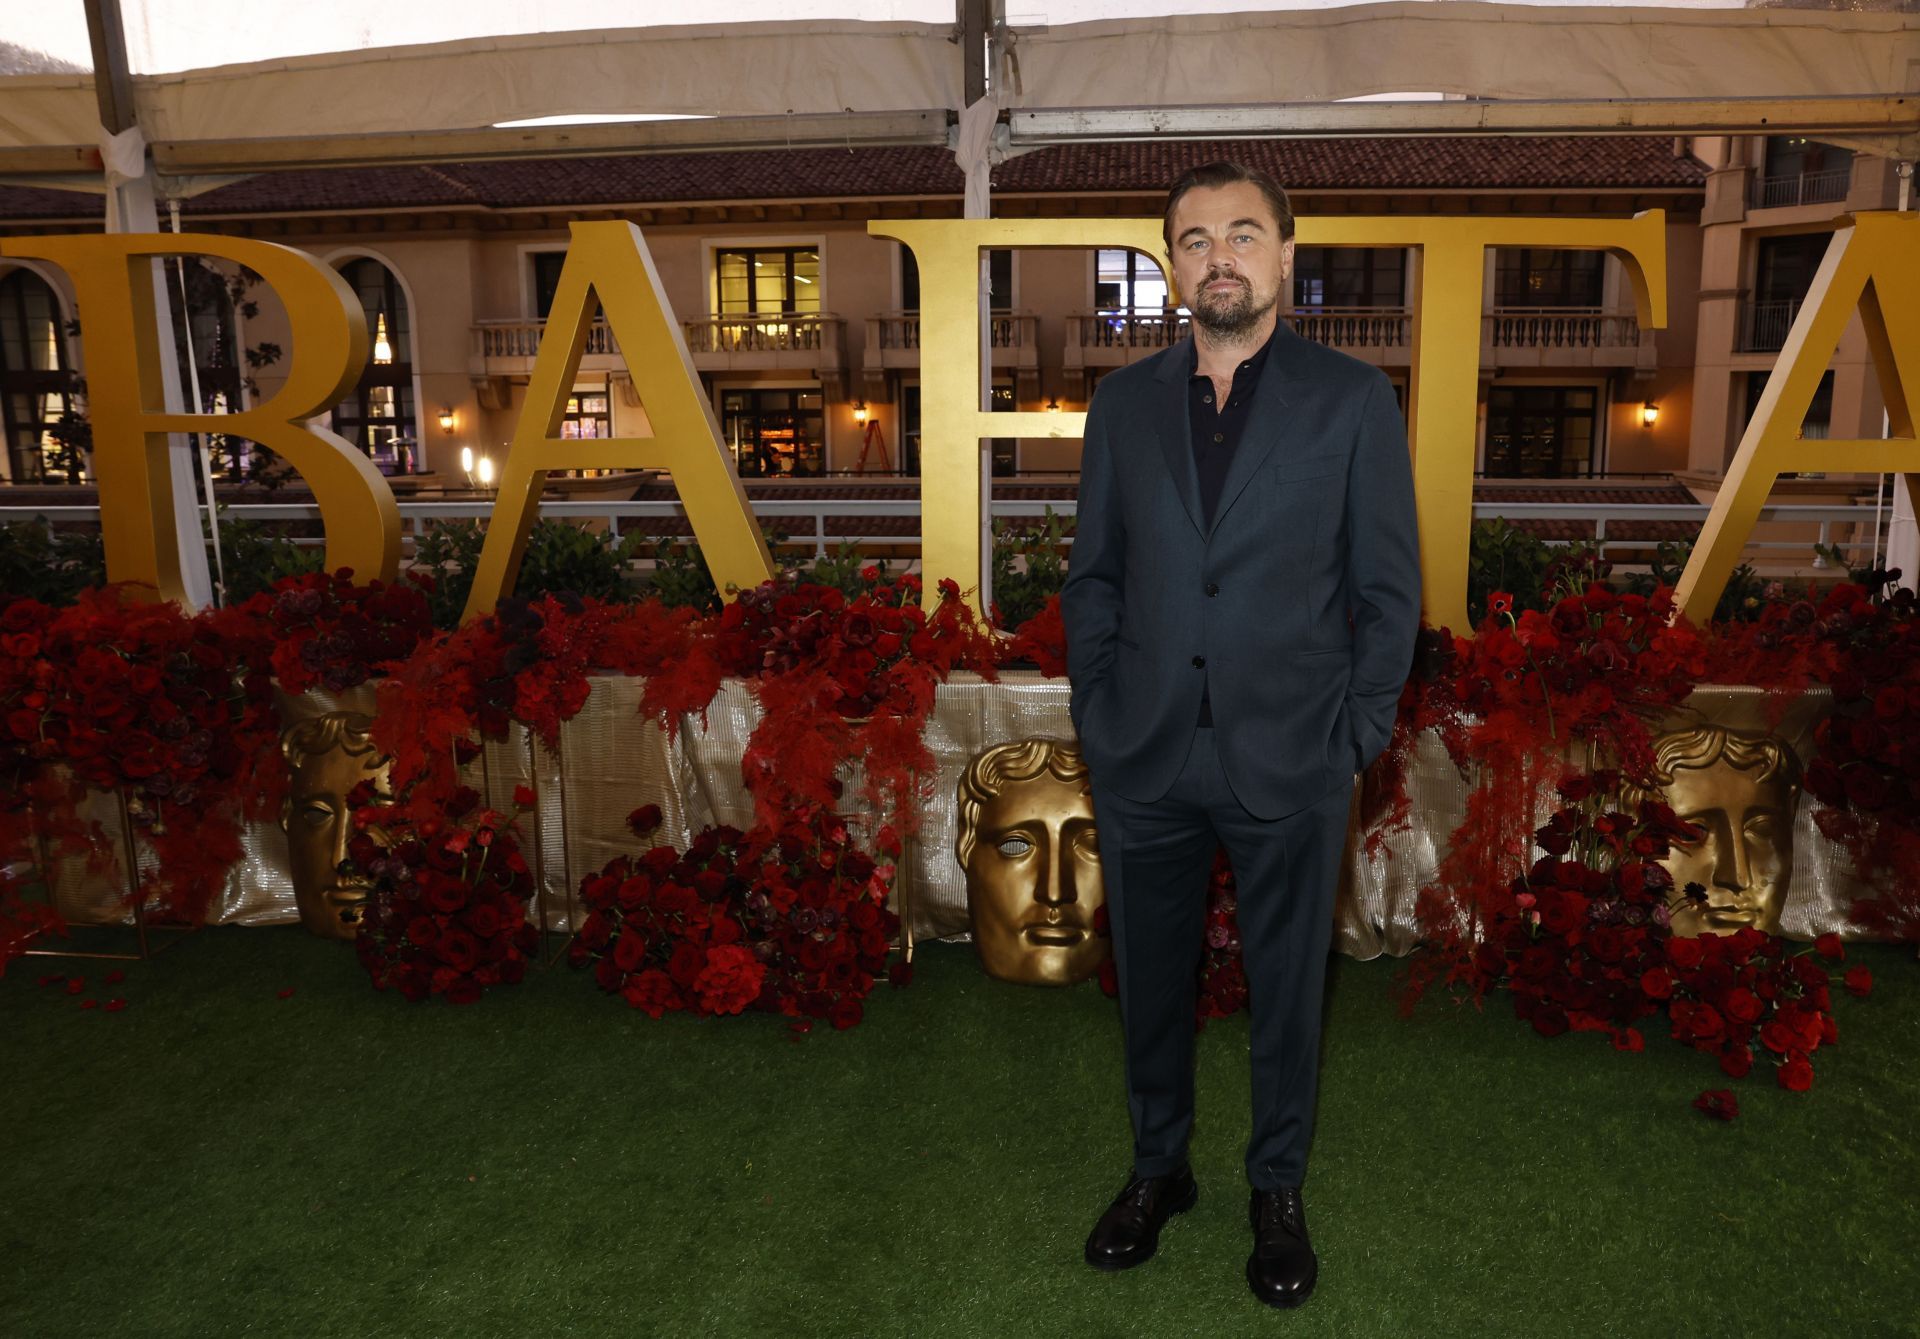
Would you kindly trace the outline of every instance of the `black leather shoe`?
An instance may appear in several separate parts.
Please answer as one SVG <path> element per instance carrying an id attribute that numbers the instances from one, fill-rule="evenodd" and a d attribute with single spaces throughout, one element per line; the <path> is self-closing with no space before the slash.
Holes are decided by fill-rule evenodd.
<path id="1" fill-rule="evenodd" d="M 1085 1261 L 1097 1269 L 1115 1272 L 1148 1261 L 1156 1251 L 1160 1229 L 1171 1215 L 1192 1209 L 1197 1200 L 1197 1188 L 1189 1166 L 1184 1165 L 1172 1173 L 1132 1179 L 1099 1219 L 1085 1243 Z"/>
<path id="2" fill-rule="evenodd" d="M 1317 1278 L 1317 1257 L 1309 1242 L 1301 1190 L 1295 1187 L 1272 1191 L 1253 1190 L 1248 1213 L 1254 1234 L 1254 1249 L 1247 1262 L 1246 1276 L 1253 1295 L 1271 1306 L 1286 1308 L 1299 1306 L 1310 1295 Z"/>

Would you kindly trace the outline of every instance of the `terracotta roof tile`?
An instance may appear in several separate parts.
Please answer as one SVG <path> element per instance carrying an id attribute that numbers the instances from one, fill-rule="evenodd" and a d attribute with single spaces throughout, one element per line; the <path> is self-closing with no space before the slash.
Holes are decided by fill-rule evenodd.
<path id="1" fill-rule="evenodd" d="M 1693 187 L 1703 184 L 1707 169 L 1693 156 L 1674 156 L 1672 137 L 1377 138 L 1210 141 L 1155 141 L 1067 146 L 1039 150 L 1008 161 L 994 172 L 994 190 L 1011 193 L 1071 190 L 1164 190 L 1186 169 L 1216 160 L 1231 159 L 1269 171 L 1287 190 L 1348 188 Z"/>
<path id="2" fill-rule="evenodd" d="M 497 209 L 723 200 L 957 196 L 964 185 L 950 153 L 930 145 L 558 158 L 293 171 L 261 174 L 202 194 L 182 204 L 193 215 L 238 215 L 340 210 L 457 207 Z M 994 190 L 1010 195 L 1073 192 L 1161 192 L 1186 168 L 1227 156 L 1270 170 L 1289 190 L 1478 188 L 1482 189 L 1699 188 L 1705 167 L 1691 156 L 1675 157 L 1669 137 L 1576 138 L 1564 137 L 1505 138 L 1456 137 L 1152 142 L 1060 146 L 1034 150 L 994 169 Z M 0 219 L 90 216 L 100 211 L 98 197 L 32 187 L 0 186 Z"/>

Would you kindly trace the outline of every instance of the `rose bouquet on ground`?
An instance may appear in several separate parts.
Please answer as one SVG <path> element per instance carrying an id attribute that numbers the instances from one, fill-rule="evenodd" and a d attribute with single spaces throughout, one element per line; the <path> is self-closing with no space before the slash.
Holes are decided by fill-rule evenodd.
<path id="1" fill-rule="evenodd" d="M 516 789 L 514 817 L 480 808 L 477 793 L 460 788 L 442 805 L 371 805 L 371 785 L 364 782 L 354 798 L 356 831 L 349 844 L 349 862 L 371 885 L 356 949 L 377 989 L 393 988 L 415 1003 L 436 994 L 455 1004 L 474 1003 L 488 988 L 519 983 L 538 946 L 538 933 L 526 918 L 535 886 L 514 832 L 515 817 L 531 808 L 535 797 L 526 787 Z"/>
<path id="2" fill-rule="evenodd" d="M 663 844 L 636 856 L 620 856 L 582 882 L 580 895 L 589 912 L 568 952 L 573 966 L 590 969 L 601 988 L 657 1018 L 669 1011 L 721 1016 L 756 1009 L 850 1028 L 862 1019 L 863 1001 L 883 972 L 898 919 L 885 905 L 892 866 L 879 865 L 852 845 L 844 822 L 823 809 L 797 811 L 778 829 L 705 828 L 683 853 Z M 659 825 L 658 807 L 647 806 L 629 818 L 636 835 L 647 838 Z"/>
<path id="3" fill-rule="evenodd" d="M 1580 1031 L 1604 1032 L 1619 1051 L 1644 1050 L 1639 1020 L 1664 1013 L 1674 1040 L 1716 1057 L 1725 1074 L 1740 1079 L 1761 1059 L 1772 1060 L 1780 1086 L 1801 1092 L 1812 1084 L 1811 1053 L 1837 1039 L 1824 960 L 1840 960 L 1839 938 L 1824 935 L 1810 952 L 1789 953 L 1787 942 L 1746 927 L 1730 935 L 1674 936 L 1670 915 L 1688 898 L 1705 900 L 1706 890 L 1696 883 L 1676 892 L 1661 861 L 1672 843 L 1700 835 L 1658 800 L 1641 800 L 1636 818 L 1611 806 L 1620 775 L 1604 769 L 1592 776 L 1568 774 L 1557 786 L 1564 804 L 1535 835 L 1542 855 L 1501 904 L 1476 955 L 1483 978 L 1511 993 L 1516 1014 L 1545 1037 Z M 1864 995 L 1871 988 L 1871 976 L 1858 967 L 1845 977 L 1848 988 Z M 1716 1104 L 1709 1114 L 1731 1118 Z"/>

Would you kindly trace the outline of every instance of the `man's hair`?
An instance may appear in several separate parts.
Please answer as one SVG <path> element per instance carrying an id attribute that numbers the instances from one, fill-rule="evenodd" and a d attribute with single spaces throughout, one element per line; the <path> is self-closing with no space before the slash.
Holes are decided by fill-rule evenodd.
<path id="1" fill-rule="evenodd" d="M 963 867 L 969 859 L 981 809 L 1009 783 L 1030 780 L 1048 773 L 1065 782 L 1080 782 L 1083 790 L 1088 786 L 1089 771 L 1076 742 L 1039 738 L 1028 738 L 1001 744 L 981 752 L 969 764 L 959 781 L 959 819 L 956 853 Z"/>
<path id="2" fill-rule="evenodd" d="M 1293 239 L 1295 232 L 1295 221 L 1286 192 L 1271 175 L 1259 169 L 1228 161 L 1217 161 L 1190 169 L 1174 183 L 1169 192 L 1163 217 L 1163 236 L 1169 255 L 1173 249 L 1172 224 L 1176 205 L 1186 192 L 1196 188 L 1217 188 L 1239 183 L 1253 184 L 1264 195 L 1278 225 L 1282 241 Z"/>
<path id="3" fill-rule="evenodd" d="M 1677 770 L 1692 768 L 1705 769 L 1722 760 L 1737 770 L 1758 772 L 1753 779 L 1757 785 L 1775 779 L 1788 790 L 1798 790 L 1802 783 L 1802 767 L 1792 748 L 1774 735 L 1751 737 L 1717 725 L 1703 725 L 1663 735 L 1656 743 L 1653 780 L 1661 789 L 1673 783 Z M 1641 800 L 1659 798 L 1630 783 L 1622 784 L 1623 799 L 1628 806 L 1636 806 Z"/>

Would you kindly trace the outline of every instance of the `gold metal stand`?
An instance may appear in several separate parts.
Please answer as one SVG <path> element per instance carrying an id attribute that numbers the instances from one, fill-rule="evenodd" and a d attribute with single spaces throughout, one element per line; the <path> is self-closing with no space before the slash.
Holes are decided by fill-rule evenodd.
<path id="1" fill-rule="evenodd" d="M 147 915 L 148 894 L 143 890 L 139 875 L 138 848 L 125 791 L 116 791 L 129 900 L 132 906 L 138 949 L 133 952 L 55 948 L 31 948 L 24 950 L 21 956 L 120 961 L 147 961 L 201 927 L 191 924 L 150 924 Z M 53 865 L 43 841 L 38 841 L 38 868 L 49 905 L 53 905 Z M 67 929 L 116 930 L 120 925 L 92 925 L 88 924 Z M 164 938 L 156 933 L 165 930 Z"/>
<path id="2" fill-rule="evenodd" d="M 559 792 L 558 800 L 562 832 L 561 848 L 564 897 L 568 928 L 563 932 L 551 926 L 547 908 L 539 758 L 540 746 L 533 732 L 529 729 L 527 752 L 529 781 L 535 796 L 532 838 L 536 887 L 535 906 L 542 947 L 541 965 L 552 967 L 560 962 L 577 931 L 580 918 L 572 870 L 568 812 L 563 724 L 554 750 Z M 559 935 L 559 943 L 548 952 L 547 948 L 554 935 Z"/>

